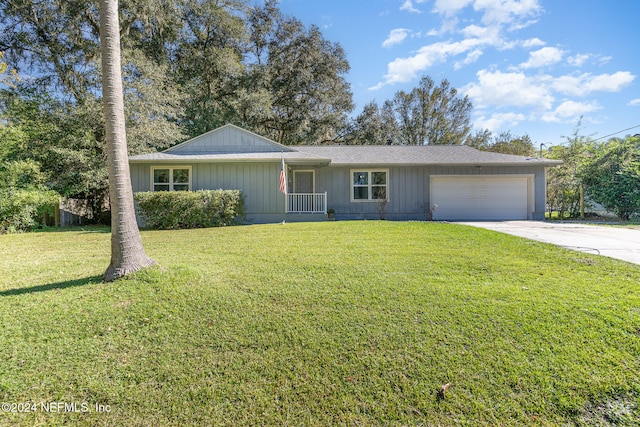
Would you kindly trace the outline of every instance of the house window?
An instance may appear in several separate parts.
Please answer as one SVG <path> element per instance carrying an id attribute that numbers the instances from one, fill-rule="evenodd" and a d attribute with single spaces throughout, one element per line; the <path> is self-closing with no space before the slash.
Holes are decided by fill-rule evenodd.
<path id="1" fill-rule="evenodd" d="M 158 167 L 156 168 L 152 168 L 151 172 L 152 176 L 152 187 L 153 191 L 189 191 L 191 187 L 191 167 Z"/>
<path id="2" fill-rule="evenodd" d="M 388 189 L 388 170 L 352 170 L 351 173 L 352 201 L 371 201 L 384 200 L 389 198 Z"/>

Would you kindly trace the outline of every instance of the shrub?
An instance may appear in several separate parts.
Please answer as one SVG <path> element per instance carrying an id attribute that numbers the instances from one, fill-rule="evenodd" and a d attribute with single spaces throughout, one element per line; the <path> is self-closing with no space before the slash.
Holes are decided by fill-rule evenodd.
<path id="1" fill-rule="evenodd" d="M 210 227 L 231 225 L 236 221 L 244 217 L 244 201 L 240 190 L 200 190 L 193 192 L 186 191 L 166 192 L 146 192 L 136 193 L 135 197 L 139 213 L 145 223 L 145 228 L 158 229 L 173 229 Z"/>
<path id="2" fill-rule="evenodd" d="M 0 234 L 15 232 L 21 232 L 30 231 L 38 227 L 46 214 L 53 215 L 59 203 L 60 195 L 56 192 L 51 190 L 33 189 L 25 189 L 5 188 L 0 190 Z"/>

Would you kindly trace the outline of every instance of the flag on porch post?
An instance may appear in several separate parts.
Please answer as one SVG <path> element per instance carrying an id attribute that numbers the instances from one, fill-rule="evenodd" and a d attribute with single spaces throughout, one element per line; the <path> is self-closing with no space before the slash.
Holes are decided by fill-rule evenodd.
<path id="1" fill-rule="evenodd" d="M 282 156 L 281 161 L 281 168 L 279 180 L 279 189 L 282 193 L 286 195 L 287 193 L 287 188 L 286 175 L 284 159 Z"/>

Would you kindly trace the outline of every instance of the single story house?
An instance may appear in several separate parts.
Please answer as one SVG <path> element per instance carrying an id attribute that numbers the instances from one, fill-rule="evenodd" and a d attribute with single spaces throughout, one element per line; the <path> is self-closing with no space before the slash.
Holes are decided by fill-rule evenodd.
<path id="1" fill-rule="evenodd" d="M 480 151 L 467 146 L 423 146 L 377 145 L 285 146 L 246 130 L 229 124 L 160 152 L 129 157 L 133 192 L 214 189 L 239 189 L 244 193 L 247 221 L 257 223 L 324 220 L 328 212 L 335 213 L 335 219 L 444 220 L 540 220 L 544 218 L 546 199 L 546 167 L 557 165 L 559 161 Z"/>

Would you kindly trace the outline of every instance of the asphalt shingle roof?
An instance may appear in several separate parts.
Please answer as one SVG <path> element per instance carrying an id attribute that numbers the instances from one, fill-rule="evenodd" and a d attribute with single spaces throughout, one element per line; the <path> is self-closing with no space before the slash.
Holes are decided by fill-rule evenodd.
<path id="1" fill-rule="evenodd" d="M 468 146 L 390 146 L 383 145 L 361 146 L 336 146 L 300 146 L 295 148 L 300 152 L 316 156 L 330 158 L 332 165 L 430 165 L 487 165 L 491 164 L 500 165 L 529 165 L 533 164 L 544 165 L 553 165 L 559 162 L 543 159 L 482 151 L 480 151 Z"/>
<path id="2" fill-rule="evenodd" d="M 290 163 L 321 164 L 329 164 L 333 166 L 358 165 L 470 165 L 535 165 L 552 166 L 561 163 L 553 160 L 480 151 L 468 146 L 389 146 L 385 145 L 357 146 L 333 145 L 331 146 L 294 146 L 292 151 L 284 152 L 221 153 L 209 154 L 184 154 L 165 152 L 161 152 L 138 155 L 129 157 L 132 163 L 165 163 L 174 162 L 178 163 L 195 162 L 276 162 L 283 158 Z"/>
<path id="3" fill-rule="evenodd" d="M 288 152 L 266 152 L 244 153 L 226 153 L 204 154 L 184 154 L 160 152 L 131 156 L 129 159 L 131 163 L 172 162 L 182 163 L 185 162 L 279 162 L 283 157 L 286 162 L 309 163 L 315 163 L 326 164 L 330 163 L 330 159 L 326 158 L 322 158 L 312 154 L 294 151 Z"/>

